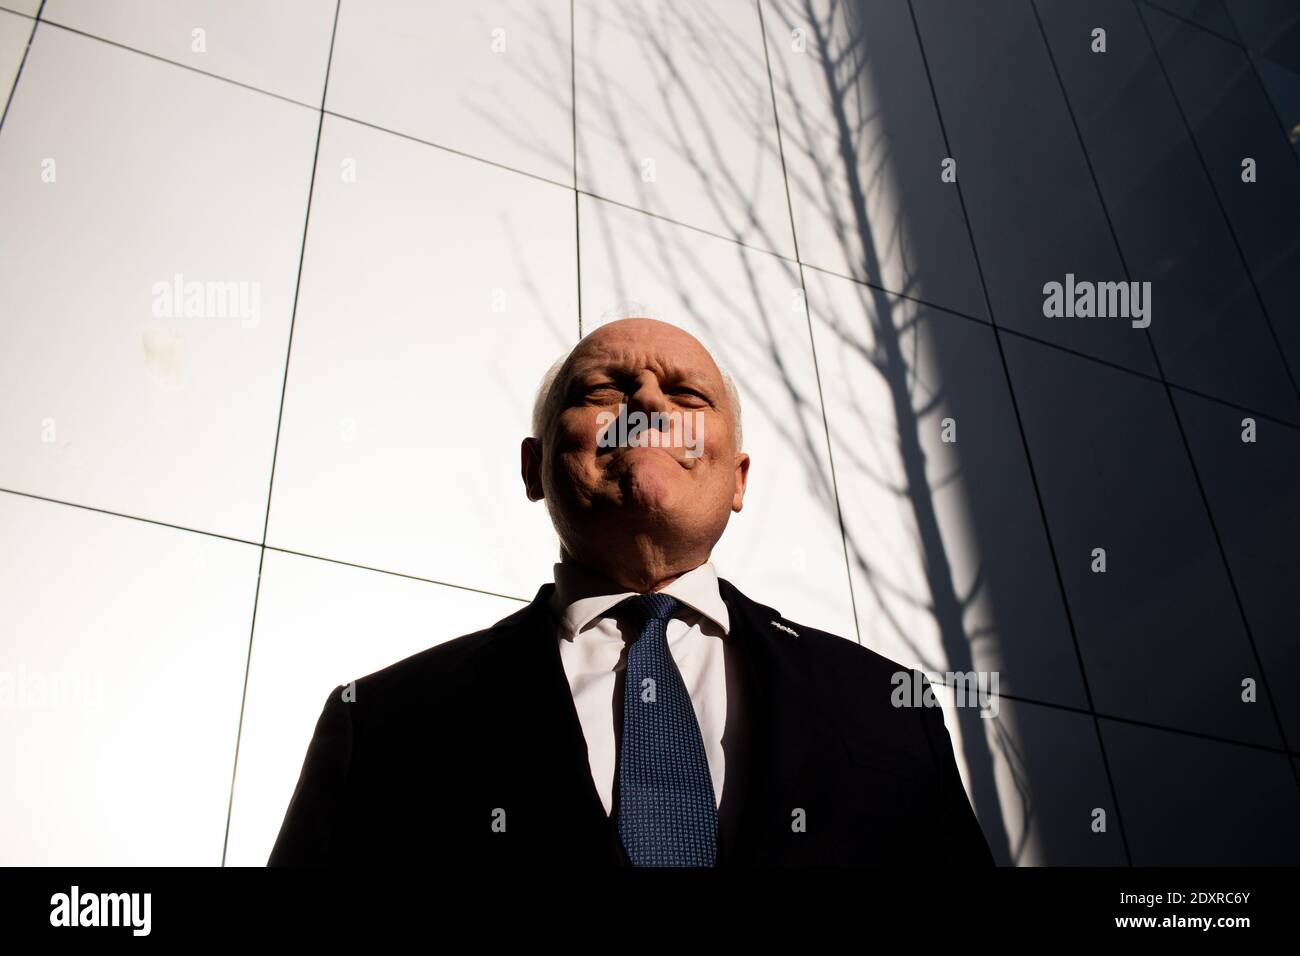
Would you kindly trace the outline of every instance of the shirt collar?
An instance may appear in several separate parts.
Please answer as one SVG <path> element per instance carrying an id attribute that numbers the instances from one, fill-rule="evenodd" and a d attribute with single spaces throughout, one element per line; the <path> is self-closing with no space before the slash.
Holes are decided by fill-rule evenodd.
<path id="1" fill-rule="evenodd" d="M 636 594 L 589 570 L 573 563 L 564 561 L 554 564 L 555 591 L 550 604 L 568 635 L 576 635 L 624 599 Z M 716 570 L 710 562 L 705 563 L 680 576 L 658 592 L 670 595 L 714 622 L 725 636 L 729 632 L 729 613 L 720 593 Z"/>

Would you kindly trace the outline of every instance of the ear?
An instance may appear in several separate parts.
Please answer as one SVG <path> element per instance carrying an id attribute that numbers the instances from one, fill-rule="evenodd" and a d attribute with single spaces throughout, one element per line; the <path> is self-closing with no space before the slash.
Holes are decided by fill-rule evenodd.
<path id="1" fill-rule="evenodd" d="M 541 476 L 542 472 L 542 446 L 539 440 L 531 437 L 527 437 L 522 440 L 520 451 L 521 457 L 521 475 L 527 496 L 532 502 L 544 499 L 544 494 Z"/>
<path id="2" fill-rule="evenodd" d="M 733 495 L 732 510 L 737 513 L 742 510 L 744 496 L 747 485 L 747 477 L 751 458 L 745 453 L 738 453 L 735 458 L 735 486 Z"/>

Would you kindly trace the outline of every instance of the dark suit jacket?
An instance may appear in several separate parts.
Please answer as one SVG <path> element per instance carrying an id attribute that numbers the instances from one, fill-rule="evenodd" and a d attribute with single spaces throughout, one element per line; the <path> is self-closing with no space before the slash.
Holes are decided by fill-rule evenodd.
<path id="1" fill-rule="evenodd" d="M 592 780 L 583 735 L 559 655 L 556 625 L 548 605 L 554 585 L 546 584 L 529 604 L 492 627 L 430 648 L 355 682 L 355 701 L 345 703 L 342 685 L 327 697 L 268 865 L 396 865 L 418 861 L 457 865 L 627 865 L 612 816 L 606 814 Z M 906 865 L 935 856 L 947 863 L 990 866 L 994 863 L 959 778 L 940 708 L 891 706 L 892 676 L 906 668 L 847 640 L 786 620 L 721 579 L 720 588 L 732 622 L 725 649 L 729 710 L 723 744 L 727 763 L 719 819 L 718 865 Z"/>

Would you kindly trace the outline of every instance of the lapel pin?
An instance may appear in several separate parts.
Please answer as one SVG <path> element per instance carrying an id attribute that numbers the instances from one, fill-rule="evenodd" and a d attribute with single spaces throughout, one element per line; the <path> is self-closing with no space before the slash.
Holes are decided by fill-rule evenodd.
<path id="1" fill-rule="evenodd" d="M 794 637 L 798 638 L 799 636 L 798 632 L 791 628 L 774 620 L 770 622 L 772 626 Z"/>

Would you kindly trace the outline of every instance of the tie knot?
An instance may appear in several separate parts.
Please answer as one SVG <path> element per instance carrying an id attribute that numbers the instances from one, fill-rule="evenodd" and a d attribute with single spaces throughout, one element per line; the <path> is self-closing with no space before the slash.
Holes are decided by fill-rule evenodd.
<path id="1" fill-rule="evenodd" d="M 670 595 L 659 593 L 647 593 L 630 597 L 619 603 L 615 609 L 635 616 L 642 621 L 652 620 L 666 621 L 674 616 L 681 606 L 680 602 Z"/>

